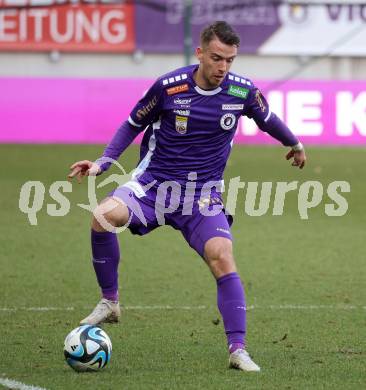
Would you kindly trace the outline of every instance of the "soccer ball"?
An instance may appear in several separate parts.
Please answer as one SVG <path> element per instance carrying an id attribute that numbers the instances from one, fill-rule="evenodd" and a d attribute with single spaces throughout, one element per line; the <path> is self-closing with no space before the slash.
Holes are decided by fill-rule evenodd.
<path id="1" fill-rule="evenodd" d="M 75 370 L 79 372 L 86 371 L 96 371 L 106 366 L 110 360 L 112 349 L 112 344 L 108 335 L 99 327 L 92 325 L 82 325 L 70 332 L 67 336 L 64 343 L 64 355 L 67 363 Z"/>

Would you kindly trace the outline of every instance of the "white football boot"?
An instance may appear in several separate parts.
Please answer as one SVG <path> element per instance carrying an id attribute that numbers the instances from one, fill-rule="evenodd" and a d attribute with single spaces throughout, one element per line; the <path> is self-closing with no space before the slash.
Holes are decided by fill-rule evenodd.
<path id="1" fill-rule="evenodd" d="M 118 302 L 115 302 L 102 298 L 100 302 L 97 305 L 89 316 L 80 321 L 80 325 L 96 325 L 107 322 L 110 323 L 114 323 L 118 322 L 121 315 L 120 307 Z"/>
<path id="2" fill-rule="evenodd" d="M 229 367 L 239 369 L 244 371 L 253 372 L 258 372 L 260 371 L 260 367 L 256 364 L 253 361 L 250 357 L 248 353 L 245 349 L 238 349 L 236 350 L 230 354 L 229 361 Z"/>

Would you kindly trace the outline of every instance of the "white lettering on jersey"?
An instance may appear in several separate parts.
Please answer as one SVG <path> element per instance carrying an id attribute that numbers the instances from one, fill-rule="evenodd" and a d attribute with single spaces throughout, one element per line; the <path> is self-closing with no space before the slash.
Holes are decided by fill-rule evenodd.
<path id="1" fill-rule="evenodd" d="M 189 116 L 190 114 L 190 110 L 183 110 L 175 109 L 173 112 L 179 115 L 184 116 Z"/>
<path id="2" fill-rule="evenodd" d="M 244 106 L 244 104 L 223 104 L 222 107 L 223 110 L 243 110 Z"/>

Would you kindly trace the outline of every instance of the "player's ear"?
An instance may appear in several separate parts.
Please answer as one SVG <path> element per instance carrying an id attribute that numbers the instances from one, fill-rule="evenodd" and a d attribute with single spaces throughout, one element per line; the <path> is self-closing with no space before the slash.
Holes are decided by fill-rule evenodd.
<path id="1" fill-rule="evenodd" d="M 195 51 L 196 56 L 200 63 L 201 61 L 202 63 L 203 52 L 201 47 L 197 47 Z"/>

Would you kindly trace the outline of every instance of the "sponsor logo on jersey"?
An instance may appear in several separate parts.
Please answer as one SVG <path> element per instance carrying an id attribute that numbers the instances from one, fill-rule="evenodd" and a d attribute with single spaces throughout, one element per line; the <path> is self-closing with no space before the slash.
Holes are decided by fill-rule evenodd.
<path id="1" fill-rule="evenodd" d="M 262 112 L 265 112 L 267 108 L 265 102 L 264 104 L 265 100 L 264 97 L 260 91 L 260 90 L 257 89 L 255 95 L 255 99 L 259 106 Z"/>
<path id="2" fill-rule="evenodd" d="M 188 91 L 189 87 L 188 84 L 180 84 L 180 85 L 173 87 L 169 88 L 166 90 L 168 95 L 172 95 L 183 92 Z"/>
<path id="3" fill-rule="evenodd" d="M 191 102 L 191 99 L 187 99 L 175 98 L 174 100 L 174 104 L 180 105 L 183 106 L 189 106 Z"/>
<path id="4" fill-rule="evenodd" d="M 182 110 L 176 109 L 175 108 L 174 113 L 182 116 L 189 116 L 190 114 L 190 110 Z"/>
<path id="5" fill-rule="evenodd" d="M 236 122 L 236 118 L 234 114 L 230 113 L 226 113 L 228 114 L 225 114 L 221 117 L 220 122 L 221 128 L 224 130 L 230 130 L 234 127 Z"/>
<path id="6" fill-rule="evenodd" d="M 148 103 L 148 104 L 144 106 L 140 109 L 137 111 L 136 115 L 139 120 L 141 120 L 154 108 L 158 101 L 158 97 L 156 96 L 154 96 Z"/>
<path id="7" fill-rule="evenodd" d="M 175 121 L 175 123 L 176 131 L 181 134 L 185 134 L 187 131 L 188 117 L 184 116 L 181 116 L 177 115 Z"/>
<path id="8" fill-rule="evenodd" d="M 223 104 L 222 106 L 222 110 L 243 110 L 244 106 L 244 104 Z"/>
<path id="9" fill-rule="evenodd" d="M 239 97 L 243 99 L 246 99 L 248 95 L 249 91 L 249 89 L 243 87 L 237 86 L 230 84 L 228 91 L 228 94 L 234 96 Z"/>

